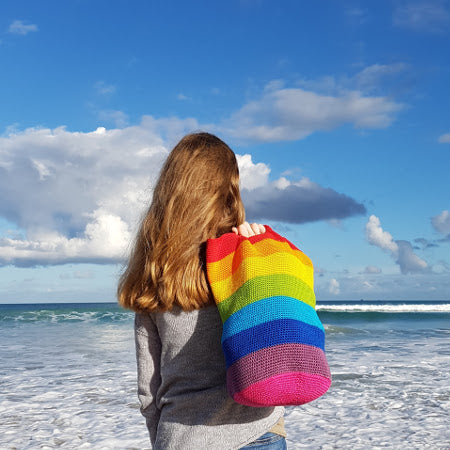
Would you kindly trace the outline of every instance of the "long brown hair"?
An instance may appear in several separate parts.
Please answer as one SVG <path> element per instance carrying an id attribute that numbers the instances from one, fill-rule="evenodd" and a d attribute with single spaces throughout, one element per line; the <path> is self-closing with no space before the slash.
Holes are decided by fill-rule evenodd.
<path id="1" fill-rule="evenodd" d="M 203 252 L 206 239 L 217 237 L 227 232 L 244 221 L 245 215 L 239 191 L 239 170 L 234 152 L 219 138 L 208 133 L 194 133 L 186 136 L 176 145 L 168 157 L 162 169 L 153 193 L 153 200 L 137 234 L 135 245 L 127 266 L 119 282 L 118 289 L 119 303 L 124 307 L 139 311 L 168 311 L 176 304 L 186 311 L 201 308 L 211 302 L 211 295 L 206 278 Z"/>

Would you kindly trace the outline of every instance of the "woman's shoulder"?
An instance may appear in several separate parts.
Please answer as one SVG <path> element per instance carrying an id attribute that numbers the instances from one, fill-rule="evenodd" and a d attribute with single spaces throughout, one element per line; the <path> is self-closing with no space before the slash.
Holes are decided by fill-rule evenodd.
<path id="1" fill-rule="evenodd" d="M 187 330 L 200 327 L 211 326 L 215 327 L 221 324 L 220 317 L 216 304 L 189 311 L 183 311 L 180 307 L 174 306 L 170 311 L 135 312 L 135 326 L 136 332 L 143 334 L 147 334 L 151 331 L 157 329 L 161 331 L 165 329 L 182 329 Z"/>
<path id="2" fill-rule="evenodd" d="M 135 315 L 134 325 L 135 331 L 138 334 L 144 335 L 148 335 L 156 330 L 156 326 L 153 316 L 152 318 L 152 313 L 148 312 L 136 312 Z"/>

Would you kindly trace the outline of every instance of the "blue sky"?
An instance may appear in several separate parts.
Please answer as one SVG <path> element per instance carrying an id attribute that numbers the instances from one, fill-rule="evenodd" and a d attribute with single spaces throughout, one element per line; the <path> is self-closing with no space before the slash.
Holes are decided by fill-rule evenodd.
<path id="1" fill-rule="evenodd" d="M 116 280 L 164 157 L 181 136 L 190 131 L 208 130 L 222 137 L 239 155 L 243 196 L 249 218 L 267 223 L 292 240 L 312 258 L 316 271 L 317 300 L 383 299 L 416 300 L 450 300 L 450 88 L 450 2 L 445 0 L 273 2 L 266 0 L 162 2 L 124 0 L 6 1 L 0 4 L 0 302 L 114 301 Z"/>

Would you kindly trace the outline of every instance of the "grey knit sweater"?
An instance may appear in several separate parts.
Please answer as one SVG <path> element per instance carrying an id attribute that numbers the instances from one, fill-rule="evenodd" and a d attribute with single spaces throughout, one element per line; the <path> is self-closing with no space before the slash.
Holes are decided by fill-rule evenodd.
<path id="1" fill-rule="evenodd" d="M 284 408 L 252 408 L 235 403 L 227 394 L 225 384 L 226 367 L 221 345 L 222 323 L 216 306 L 212 306 L 191 312 L 185 312 L 177 308 L 170 312 L 162 313 L 137 313 L 135 319 L 135 330 L 138 373 L 138 393 L 142 413 L 146 419 L 153 450 L 188 450 L 192 449 L 225 450 L 237 449 L 254 440 L 269 430 L 284 413 Z"/>

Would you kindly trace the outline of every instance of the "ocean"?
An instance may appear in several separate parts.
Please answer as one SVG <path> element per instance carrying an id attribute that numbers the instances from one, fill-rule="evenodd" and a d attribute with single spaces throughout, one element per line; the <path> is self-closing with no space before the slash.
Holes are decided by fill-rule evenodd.
<path id="1" fill-rule="evenodd" d="M 308 405 L 286 408 L 286 422 L 288 449 L 450 449 L 450 302 L 366 302 L 318 302 L 317 309 L 326 331 L 326 348 L 333 379 L 329 393 Z M 148 436 L 136 397 L 136 376 L 132 313 L 121 309 L 116 304 L 99 303 L 95 304 L 58 304 L 0 305 L 0 449 L 149 449 Z"/>

